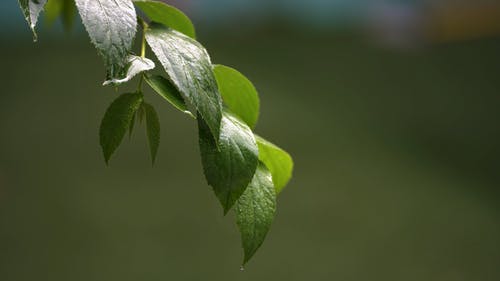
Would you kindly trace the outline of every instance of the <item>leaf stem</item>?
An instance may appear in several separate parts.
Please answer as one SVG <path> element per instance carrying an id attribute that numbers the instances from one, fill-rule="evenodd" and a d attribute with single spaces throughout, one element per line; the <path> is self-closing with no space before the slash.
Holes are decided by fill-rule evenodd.
<path id="1" fill-rule="evenodd" d="M 145 34 L 147 27 L 147 25 L 143 19 L 139 18 L 139 23 L 141 24 L 142 28 L 141 48 L 141 51 L 140 56 L 143 58 L 145 58 L 146 52 L 146 41 Z"/>
<path id="2" fill-rule="evenodd" d="M 137 91 L 138 92 L 142 93 L 142 86 L 144 78 L 143 74 L 141 74 L 139 79 L 140 79 L 138 84 Z"/>
<path id="3" fill-rule="evenodd" d="M 144 81 L 143 75 L 140 75 L 140 76 L 139 80 L 140 79 L 138 83 L 137 90 L 138 93 L 142 93 L 142 89 L 143 79 Z"/>
<path id="4" fill-rule="evenodd" d="M 138 17 L 138 21 L 142 28 L 141 47 L 140 54 L 141 58 L 145 58 L 146 54 L 146 42 L 145 33 L 147 28 L 147 24 L 145 22 L 142 18 Z M 142 92 L 142 86 L 144 78 L 144 74 L 140 75 L 140 79 L 138 84 L 138 88 L 137 90 L 138 92 Z"/>

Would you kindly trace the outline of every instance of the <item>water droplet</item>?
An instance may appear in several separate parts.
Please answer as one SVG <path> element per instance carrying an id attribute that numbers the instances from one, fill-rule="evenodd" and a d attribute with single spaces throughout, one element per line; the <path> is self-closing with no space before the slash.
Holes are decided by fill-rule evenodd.
<path id="1" fill-rule="evenodd" d="M 245 269 L 242 265 L 240 268 L 240 271 L 244 271 Z"/>

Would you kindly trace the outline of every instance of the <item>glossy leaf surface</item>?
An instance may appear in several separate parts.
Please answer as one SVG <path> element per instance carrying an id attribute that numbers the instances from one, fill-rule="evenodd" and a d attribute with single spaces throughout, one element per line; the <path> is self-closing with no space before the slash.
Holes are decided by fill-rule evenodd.
<path id="1" fill-rule="evenodd" d="M 196 41 L 172 29 L 156 24 L 146 30 L 146 39 L 151 48 L 165 69 L 170 79 L 185 99 L 193 105 L 204 120 L 206 124 L 209 128 L 214 140 L 218 141 L 221 124 L 222 112 L 222 101 L 218 90 L 217 85 L 212 69 L 210 58 L 206 50 Z"/>
<path id="2" fill-rule="evenodd" d="M 257 122 L 259 115 L 259 111 L 260 105 L 257 91 L 254 86 L 243 74 L 232 68 L 221 65 L 214 65 L 214 71 L 220 93 L 224 102 L 230 110 L 244 121 L 252 128 L 254 128 Z"/>
<path id="3" fill-rule="evenodd" d="M 154 164 L 156 157 L 160 141 L 160 122 L 157 114 L 153 106 L 144 102 L 143 106 L 144 106 L 146 121 L 146 126 L 149 145 L 152 163 Z"/>
<path id="4" fill-rule="evenodd" d="M 100 54 L 104 59 L 107 70 L 107 79 L 120 79 L 124 77 L 126 71 L 124 69 L 128 62 L 127 58 L 131 49 L 136 32 L 137 26 L 136 12 L 131 0 L 75 0 L 80 16 L 93 44 L 94 44 Z"/>
<path id="5" fill-rule="evenodd" d="M 136 117 L 137 119 L 137 111 L 134 115 L 133 113 L 132 119 L 129 126 L 129 138 L 131 138 L 133 131 L 135 127 L 135 124 L 137 120 Z"/>
<path id="6" fill-rule="evenodd" d="M 125 77 L 118 79 L 117 78 L 105 81 L 103 84 L 104 86 L 109 85 L 117 85 L 125 83 L 129 81 L 134 77 L 139 74 L 145 71 L 151 70 L 155 68 L 154 62 L 148 59 L 133 55 L 129 55 L 127 58 L 127 64 L 125 67 Z"/>
<path id="7" fill-rule="evenodd" d="M 215 193 L 222 205 L 225 213 L 227 213 L 245 190 L 253 177 L 258 163 L 258 148 L 253 133 L 246 124 L 230 113 L 224 112 L 222 120 L 220 137 L 218 148 L 213 140 L 208 127 L 205 123 L 202 118 L 198 118 L 200 148 L 205 175 L 208 182 L 213 188 Z"/>
<path id="8" fill-rule="evenodd" d="M 270 171 L 272 175 L 274 185 L 278 194 L 286 185 L 292 177 L 293 167 L 293 160 L 287 152 L 268 141 L 256 135 L 256 138 L 259 150 L 259 158 L 266 166 Z"/>
<path id="9" fill-rule="evenodd" d="M 139 7 L 150 20 L 154 22 L 159 23 L 178 31 L 194 39 L 196 38 L 194 26 L 189 18 L 181 11 L 176 8 L 165 3 L 164 2 L 148 0 L 134 0 L 134 4 Z"/>
<path id="10" fill-rule="evenodd" d="M 241 234 L 242 243 L 244 251 L 244 264 L 249 261 L 264 241 L 272 223 L 276 212 L 276 192 L 272 181 L 271 174 L 264 164 L 260 163 L 251 182 L 238 200 L 236 207 L 236 212 L 237 224 Z"/>
<path id="11" fill-rule="evenodd" d="M 143 100 L 142 94 L 138 93 L 121 94 L 108 108 L 101 123 L 100 130 L 100 142 L 106 163 L 108 163 L 111 156 L 121 143 L 128 130 L 134 115 L 141 104 Z"/>
<path id="12" fill-rule="evenodd" d="M 37 37 L 35 29 L 38 19 L 39 16 L 45 5 L 47 1 L 48 0 L 18 0 L 20 6 L 22 10 L 23 14 L 31 29 L 33 33 L 34 39 L 36 42 Z"/>
<path id="13" fill-rule="evenodd" d="M 152 89 L 171 104 L 176 108 L 182 112 L 187 114 L 192 115 L 187 107 L 183 98 L 179 92 L 172 83 L 165 78 L 161 76 L 157 75 L 146 75 L 145 78 L 146 82 L 150 85 Z"/>
<path id="14" fill-rule="evenodd" d="M 141 75 L 136 93 L 119 95 L 107 109 L 101 123 L 99 137 L 106 165 L 127 134 L 131 135 L 136 121 L 141 124 L 144 119 L 151 158 L 153 165 L 157 156 L 160 142 L 160 120 L 153 106 L 145 102 L 141 91 L 143 79 L 161 96 L 177 109 L 194 117 L 198 122 L 200 150 L 205 177 L 212 187 L 226 214 L 234 205 L 244 251 L 243 264 L 247 263 L 263 243 L 272 223 L 276 210 L 276 197 L 291 178 L 294 164 L 289 154 L 273 144 L 255 135 L 252 130 L 258 122 L 260 102 L 257 91 L 249 79 L 235 69 L 221 65 L 213 65 L 205 48 L 195 40 L 195 29 L 188 17 L 179 10 L 159 0 L 18 0 L 36 39 L 35 26 L 42 8 L 47 9 L 46 19 L 51 23 L 61 17 L 64 26 L 70 27 L 77 9 L 93 44 L 104 59 L 107 74 L 104 85 L 118 85 L 128 82 L 137 75 Z M 154 61 L 145 58 L 147 42 L 166 72 L 165 76 L 152 75 L 145 73 L 155 67 Z M 139 20 L 144 30 L 140 57 L 131 54 Z"/>

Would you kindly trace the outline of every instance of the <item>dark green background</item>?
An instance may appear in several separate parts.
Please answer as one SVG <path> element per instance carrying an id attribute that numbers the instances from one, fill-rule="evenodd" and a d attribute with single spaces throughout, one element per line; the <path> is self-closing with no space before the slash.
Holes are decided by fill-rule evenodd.
<path id="1" fill-rule="evenodd" d="M 203 178 L 195 123 L 148 90 L 145 99 L 156 106 L 162 122 L 161 145 L 156 165 L 151 168 L 144 128 L 138 126 L 131 140 L 126 140 L 106 168 L 98 142 L 98 125 L 106 108 L 119 92 L 99 86 L 105 76 L 102 62 L 86 38 L 75 34 L 64 39 L 41 33 L 39 44 L 33 44 L 28 30 L 16 40 L 2 40 L 0 139 L 0 281 L 47 280 L 121 280 L 320 280 L 491 281 L 500 280 L 500 199 L 499 188 L 500 128 L 500 39 L 493 38 L 398 51 L 380 48 L 351 33 L 314 33 L 277 28 L 252 31 L 230 30 L 209 34 L 199 29 L 201 40 L 210 51 L 214 62 L 236 67 L 254 81 L 261 95 L 262 114 L 256 131 L 289 151 L 295 159 L 294 179 L 280 196 L 277 217 L 265 243 L 244 271 L 240 271 L 242 252 L 233 214 L 224 217 L 215 197 Z"/>

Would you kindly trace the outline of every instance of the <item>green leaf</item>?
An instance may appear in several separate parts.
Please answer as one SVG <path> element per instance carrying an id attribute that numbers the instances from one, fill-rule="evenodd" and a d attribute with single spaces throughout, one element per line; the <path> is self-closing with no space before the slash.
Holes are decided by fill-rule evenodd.
<path id="1" fill-rule="evenodd" d="M 31 29 L 33 33 L 33 38 L 35 42 L 37 39 L 37 35 L 35 29 L 38 19 L 40 13 L 43 9 L 47 1 L 48 0 L 18 0 L 20 6 L 22 10 L 23 14 Z"/>
<path id="2" fill-rule="evenodd" d="M 45 19 L 48 24 L 51 25 L 57 20 L 57 18 L 61 17 L 62 23 L 66 30 L 70 30 L 74 23 L 76 8 L 74 0 L 49 0 L 45 6 Z"/>
<path id="3" fill-rule="evenodd" d="M 215 143 L 206 124 L 202 118 L 198 118 L 200 148 L 205 176 L 208 182 L 213 188 L 224 209 L 224 213 L 227 213 L 245 190 L 253 177 L 258 163 L 258 150 L 254 136 L 249 127 L 235 116 L 225 111 L 222 119 L 220 139 L 218 147 Z"/>
<path id="4" fill-rule="evenodd" d="M 194 26 L 189 18 L 181 11 L 176 8 L 165 3 L 159 1 L 145 0 L 134 0 L 135 5 L 140 8 L 149 19 L 154 22 L 160 23 L 164 25 L 180 32 L 194 39 L 196 38 Z"/>
<path id="5" fill-rule="evenodd" d="M 264 139 L 256 135 L 256 138 L 259 150 L 259 160 L 263 162 L 270 171 L 272 175 L 274 185 L 276 189 L 277 193 L 280 193 L 292 177 L 293 165 L 293 161 L 290 155 L 285 151 L 275 145 Z"/>
<path id="6" fill-rule="evenodd" d="M 170 79 L 184 97 L 186 101 L 192 104 L 207 124 L 215 141 L 219 140 L 222 114 L 222 102 L 213 72 L 209 55 L 202 45 L 196 41 L 172 29 L 164 27 L 155 23 L 146 30 L 146 39 L 151 48 L 165 69 Z"/>
<path id="7" fill-rule="evenodd" d="M 183 98 L 179 92 L 172 83 L 165 78 L 161 76 L 157 75 L 146 75 L 145 78 L 146 82 L 150 85 L 152 89 L 171 104 L 176 108 L 182 112 L 188 114 L 192 116 L 192 114 L 187 107 Z"/>
<path id="8" fill-rule="evenodd" d="M 47 23 L 51 25 L 55 22 L 62 12 L 63 6 L 63 0 L 48 0 L 46 5 L 45 6 L 45 11 L 44 18 Z"/>
<path id="9" fill-rule="evenodd" d="M 62 0 L 63 2 L 62 12 L 61 17 L 63 25 L 64 26 L 66 30 L 70 30 L 73 26 L 76 12 L 76 8 L 75 1 L 73 0 Z"/>
<path id="10" fill-rule="evenodd" d="M 143 100 L 143 97 L 141 93 L 130 93 L 121 95 L 114 101 L 112 103 L 107 110 L 101 123 L 100 130 L 100 142 L 106 163 L 108 163 L 111 156 L 118 147 L 122 141 L 124 136 L 128 130 L 135 113 L 140 106 Z"/>
<path id="11" fill-rule="evenodd" d="M 143 105 L 142 107 L 141 105 L 137 111 L 137 117 L 140 125 L 141 123 L 142 125 L 143 119 L 144 121 L 145 111 Z"/>
<path id="12" fill-rule="evenodd" d="M 125 83 L 129 81 L 138 74 L 145 71 L 151 70 L 155 68 L 154 62 L 148 59 L 133 55 L 129 55 L 127 59 L 128 62 L 125 68 L 126 72 L 123 78 L 118 79 L 116 78 L 108 80 L 103 83 L 104 86 L 111 85 L 119 85 Z"/>
<path id="13" fill-rule="evenodd" d="M 160 122 L 157 114 L 153 106 L 149 104 L 145 103 L 142 105 L 144 106 L 146 121 L 147 134 L 149 143 L 152 163 L 154 164 L 156 157 L 160 141 Z"/>
<path id="14" fill-rule="evenodd" d="M 244 259 L 243 264 L 248 262 L 262 244 L 269 230 L 274 218 L 276 209 L 276 194 L 269 170 L 265 166 L 264 164 L 260 163 L 251 182 L 239 199 L 236 206 L 236 210 L 237 224 L 240 230 L 243 248 L 244 248 Z"/>
<path id="15" fill-rule="evenodd" d="M 129 138 L 131 138 L 135 125 L 136 121 L 136 118 L 137 112 L 133 114 L 132 119 L 129 126 Z"/>
<path id="16" fill-rule="evenodd" d="M 259 115 L 259 99 L 257 91 L 254 86 L 243 74 L 232 68 L 221 65 L 214 65 L 214 71 L 220 93 L 224 102 L 233 113 L 237 115 L 252 128 L 254 128 L 257 122 Z"/>
<path id="17" fill-rule="evenodd" d="M 90 37 L 92 42 L 96 47 L 99 53 L 104 59 L 107 70 L 107 79 L 119 79 L 125 75 L 125 67 L 128 62 L 127 58 L 132 46 L 133 40 L 136 33 L 137 25 L 136 12 L 131 0 L 75 0 L 76 4 L 84 25 Z"/>

